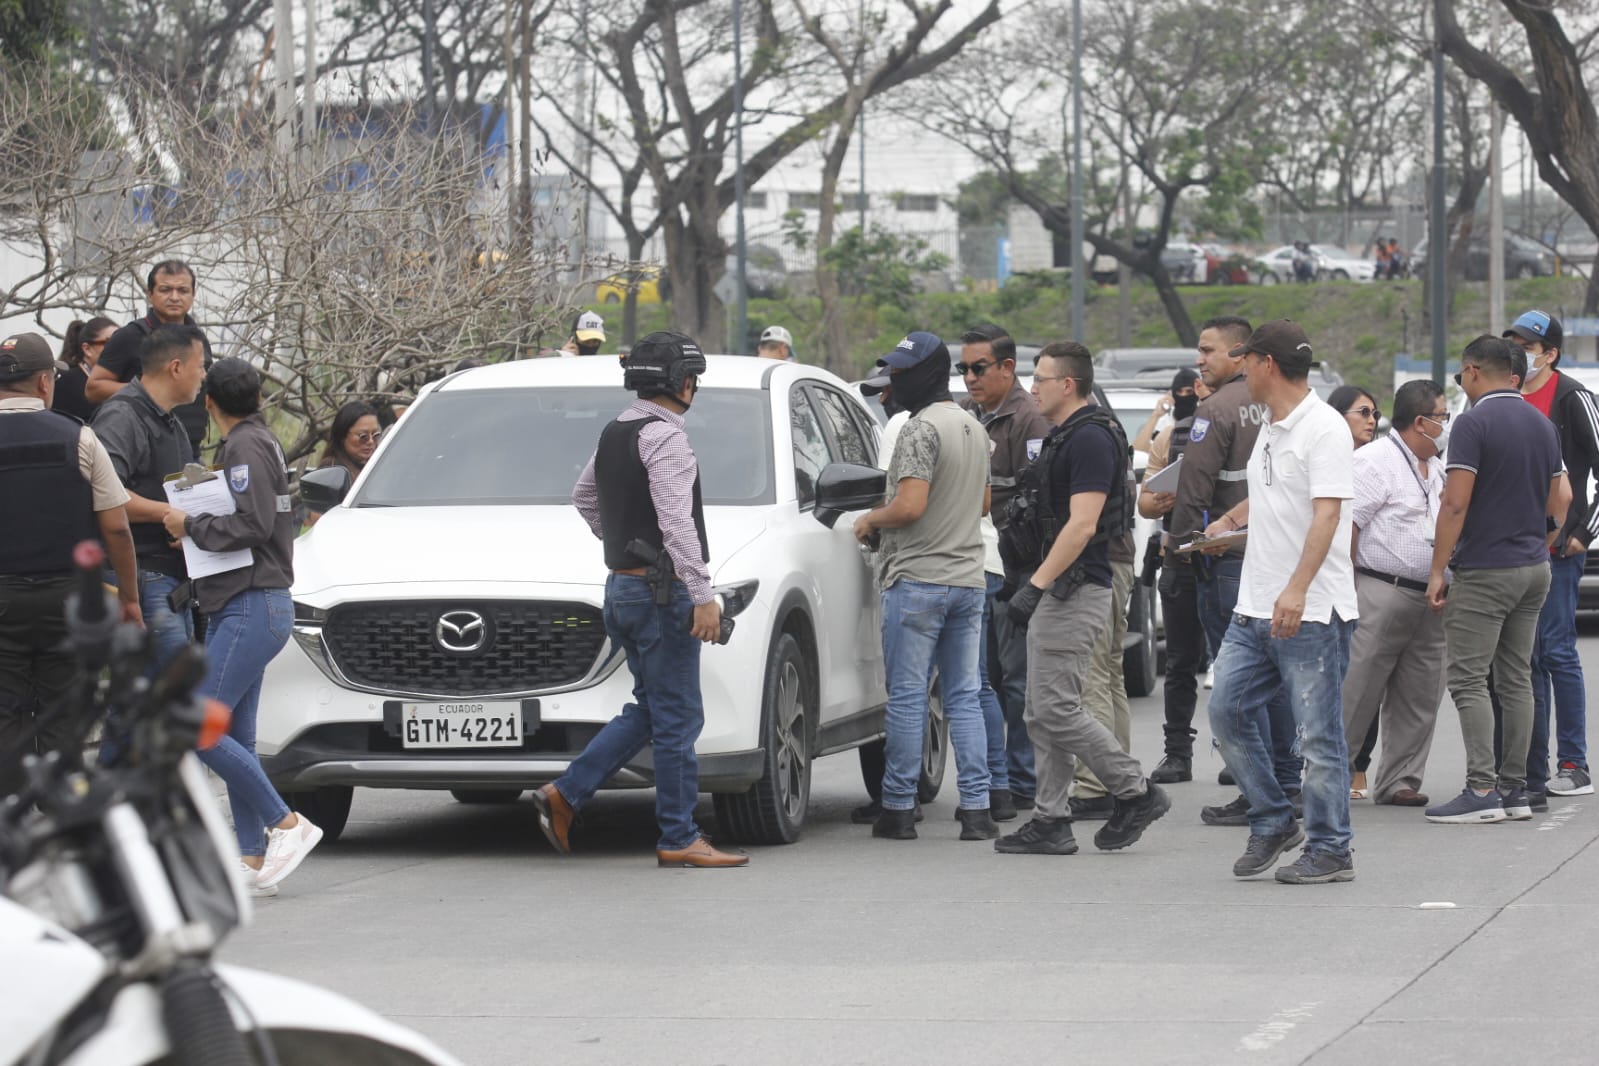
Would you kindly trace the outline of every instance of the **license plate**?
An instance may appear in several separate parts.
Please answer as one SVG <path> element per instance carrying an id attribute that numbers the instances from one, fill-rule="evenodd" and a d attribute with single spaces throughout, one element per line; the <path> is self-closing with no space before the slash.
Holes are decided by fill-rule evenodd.
<path id="1" fill-rule="evenodd" d="M 406 703 L 400 706 L 400 729 L 404 748 L 451 748 L 520 747 L 523 739 L 521 703 L 509 702 Z"/>

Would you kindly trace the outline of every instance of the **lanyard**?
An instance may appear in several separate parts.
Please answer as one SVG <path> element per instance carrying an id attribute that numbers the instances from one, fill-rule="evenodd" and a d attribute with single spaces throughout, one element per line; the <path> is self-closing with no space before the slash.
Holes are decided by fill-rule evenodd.
<path id="1" fill-rule="evenodd" d="M 1423 495 L 1425 508 L 1430 521 L 1433 517 L 1432 512 L 1430 491 L 1415 467 L 1410 462 L 1411 455 L 1398 439 L 1396 435 L 1392 435 L 1388 438 L 1400 452 L 1405 462 L 1407 469 L 1415 480 Z"/>

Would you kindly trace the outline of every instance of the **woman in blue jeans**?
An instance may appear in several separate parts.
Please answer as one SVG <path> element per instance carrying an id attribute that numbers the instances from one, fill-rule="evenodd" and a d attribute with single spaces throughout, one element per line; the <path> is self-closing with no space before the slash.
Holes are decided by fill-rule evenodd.
<path id="1" fill-rule="evenodd" d="M 209 619 L 206 646 L 210 666 L 201 692 L 233 709 L 229 735 L 199 758 L 226 782 L 247 884 L 255 895 L 271 895 L 322 838 L 321 829 L 288 809 L 265 775 L 255 751 L 256 719 L 264 668 L 289 640 L 292 624 L 292 546 L 295 530 L 283 451 L 260 415 L 261 385 L 259 373 L 242 359 L 220 359 L 206 375 L 205 403 L 223 438 L 218 457 L 219 476 L 226 480 L 236 509 L 232 514 L 190 514 L 173 509 L 164 522 L 173 537 L 186 536 L 207 551 L 249 550 L 249 564 L 195 580 L 198 603 Z"/>

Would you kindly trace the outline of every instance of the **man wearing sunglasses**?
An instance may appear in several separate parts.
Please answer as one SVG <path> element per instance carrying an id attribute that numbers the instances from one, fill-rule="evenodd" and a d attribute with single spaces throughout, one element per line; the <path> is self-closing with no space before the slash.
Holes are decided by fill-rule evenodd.
<path id="1" fill-rule="evenodd" d="M 984 532 L 987 578 L 987 600 L 984 613 L 985 643 L 982 666 L 998 699 L 1002 720 L 997 724 L 987 721 L 991 711 L 985 706 L 991 779 L 991 806 L 998 821 L 1033 807 L 1036 786 L 1033 750 L 1024 722 L 1027 673 L 1026 630 L 1012 624 L 1002 600 L 1004 583 L 996 540 L 1006 521 L 1005 507 L 1016 491 L 1019 475 L 1031 462 L 1052 427 L 1040 411 L 1036 400 L 1018 381 L 1015 371 L 1015 342 L 1001 326 L 985 322 L 962 333 L 962 361 L 953 368 L 962 375 L 970 399 L 963 405 L 980 419 L 991 441 L 989 452 L 993 505 Z"/>
<path id="2" fill-rule="evenodd" d="M 1503 339 L 1483 334 L 1466 347 L 1457 380 L 1474 406 L 1453 421 L 1446 465 L 1448 474 L 1435 534 L 1427 598 L 1435 611 L 1442 611 L 1448 655 L 1447 686 L 1458 711 L 1466 747 L 1467 785 L 1454 800 L 1427 810 L 1427 820 L 1449 824 L 1475 824 L 1531 818 L 1531 802 L 1526 790 L 1527 757 L 1533 725 L 1531 664 L 1540 613 L 1550 586 L 1550 550 L 1568 513 L 1572 495 L 1553 424 L 1521 399 L 1513 374 L 1520 348 Z M 1488 687 L 1489 668 L 1501 707 L 1502 757 L 1495 759 L 1495 717 Z M 1453 569 L 1453 583 L 1446 585 L 1446 569 Z"/>
<path id="3" fill-rule="evenodd" d="M 1599 532 L 1599 497 L 1589 501 L 1587 493 L 1590 472 L 1599 469 L 1599 412 L 1593 394 L 1577 380 L 1556 370 L 1562 356 L 1563 330 L 1560 321 L 1541 311 L 1531 310 L 1523 313 L 1503 335 L 1521 348 L 1530 363 L 1520 388 L 1524 398 L 1549 419 L 1556 430 L 1573 497 L 1550 552 L 1551 586 L 1540 615 L 1533 656 L 1534 720 L 1527 769 L 1527 791 L 1534 799 L 1541 792 L 1562 796 L 1590 794 L 1594 791 L 1586 753 L 1585 679 L 1576 644 L 1576 615 L 1579 583 L 1584 570 L 1588 546 Z M 1551 695 L 1556 725 L 1557 773 L 1550 779 L 1548 758 Z"/>

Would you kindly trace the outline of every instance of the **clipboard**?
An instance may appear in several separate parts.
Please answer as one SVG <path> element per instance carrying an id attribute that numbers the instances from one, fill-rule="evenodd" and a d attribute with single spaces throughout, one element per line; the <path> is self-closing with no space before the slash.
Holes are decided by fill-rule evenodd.
<path id="1" fill-rule="evenodd" d="M 1239 529 L 1208 538 L 1201 533 L 1195 535 L 1193 539 L 1173 549 L 1176 553 L 1187 554 L 1219 546 L 1230 548 L 1243 546 L 1247 543 L 1248 526 Z"/>
<path id="2" fill-rule="evenodd" d="M 1164 467 L 1154 475 L 1147 477 L 1143 483 L 1143 488 L 1151 493 L 1174 494 L 1178 488 L 1183 456 L 1179 456 L 1176 461 Z"/>
<path id="3" fill-rule="evenodd" d="M 228 515 L 236 513 L 237 509 L 233 496 L 220 472 L 208 469 L 197 463 L 188 463 L 180 473 L 168 476 L 163 482 L 163 489 L 170 504 L 188 514 L 197 515 Z M 200 548 L 191 537 L 186 536 L 181 539 L 188 576 L 192 580 L 253 566 L 253 553 L 248 549 L 214 552 Z"/>

